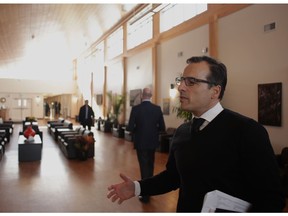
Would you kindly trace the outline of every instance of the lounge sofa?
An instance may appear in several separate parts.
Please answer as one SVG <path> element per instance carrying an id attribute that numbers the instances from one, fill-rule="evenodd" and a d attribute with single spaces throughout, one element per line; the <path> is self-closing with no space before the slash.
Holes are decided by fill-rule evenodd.
<path id="1" fill-rule="evenodd" d="M 65 134 L 63 134 L 61 142 L 58 142 L 59 146 L 61 150 L 68 159 L 75 159 L 79 157 L 78 153 L 79 151 L 79 149 L 77 147 L 77 141 L 79 137 L 84 137 L 89 135 L 93 136 L 93 140 L 94 139 L 94 135 L 93 132 L 84 129 L 84 131 L 82 130 L 80 130 L 76 133 L 72 133 L 64 135 Z M 94 143 L 90 145 L 89 146 L 87 153 L 87 157 L 89 158 L 93 158 L 95 154 L 95 150 Z"/>
<path id="2" fill-rule="evenodd" d="M 51 135 L 51 128 L 56 125 L 60 125 L 63 124 L 63 123 L 65 119 L 63 118 L 59 118 L 56 120 L 51 120 L 47 122 L 47 125 L 48 131 Z"/>
<path id="3" fill-rule="evenodd" d="M 14 130 L 14 122 L 12 121 L 5 121 L 2 123 L 0 123 L 0 128 L 3 127 L 9 127 L 10 128 L 9 133 L 10 131 L 10 135 L 12 135 Z"/>
<path id="4" fill-rule="evenodd" d="M 1 126 L 3 127 L 0 127 L 0 137 L 1 137 L 4 142 L 5 140 L 5 144 L 9 142 L 10 142 L 11 131 L 10 127 L 5 126 Z"/>
<path id="5" fill-rule="evenodd" d="M 52 138 L 53 136 L 56 142 L 58 138 L 58 132 L 59 134 L 58 130 L 65 129 L 73 129 L 73 124 L 72 122 L 68 120 L 65 120 L 61 123 L 55 123 L 51 124 L 50 129 L 50 133 L 52 136 Z"/>

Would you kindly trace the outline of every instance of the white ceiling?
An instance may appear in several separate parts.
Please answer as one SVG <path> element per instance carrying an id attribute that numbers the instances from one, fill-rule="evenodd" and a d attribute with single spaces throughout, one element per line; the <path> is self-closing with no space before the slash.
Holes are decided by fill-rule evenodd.
<path id="1" fill-rule="evenodd" d="M 39 3 L 37 4 L 0 4 L 0 78 L 6 78 L 29 79 L 33 77 L 36 79 L 46 79 L 54 73 L 67 73 L 71 70 L 72 60 L 110 29 L 136 7 L 136 4 L 75 4 L 57 4 Z"/>

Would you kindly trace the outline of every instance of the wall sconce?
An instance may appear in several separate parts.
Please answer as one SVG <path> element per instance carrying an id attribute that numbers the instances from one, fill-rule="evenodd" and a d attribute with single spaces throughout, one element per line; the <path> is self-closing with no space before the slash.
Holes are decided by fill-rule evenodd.
<path id="1" fill-rule="evenodd" d="M 175 85 L 174 84 L 170 84 L 170 87 L 169 94 L 171 98 L 175 98 L 177 94 L 177 89 L 175 89 Z"/>

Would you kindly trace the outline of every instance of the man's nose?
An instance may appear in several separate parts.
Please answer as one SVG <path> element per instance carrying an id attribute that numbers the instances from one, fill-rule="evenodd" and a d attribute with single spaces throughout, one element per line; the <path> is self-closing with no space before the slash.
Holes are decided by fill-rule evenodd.
<path id="1" fill-rule="evenodd" d="M 178 88 L 177 88 L 179 92 L 185 89 L 186 86 L 184 81 L 181 81 L 179 85 L 178 84 Z"/>

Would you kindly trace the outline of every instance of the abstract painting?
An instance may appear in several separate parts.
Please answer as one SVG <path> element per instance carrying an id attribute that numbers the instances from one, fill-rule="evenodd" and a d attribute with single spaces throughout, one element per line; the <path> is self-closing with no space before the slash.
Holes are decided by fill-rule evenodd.
<path id="1" fill-rule="evenodd" d="M 282 116 L 281 112 L 282 108 L 282 83 L 270 83 L 268 84 L 259 84 L 258 87 L 258 120 L 260 124 L 266 125 L 277 126 L 281 126 L 281 122 Z"/>
<path id="2" fill-rule="evenodd" d="M 142 90 L 140 89 L 133 89 L 135 90 L 130 90 L 130 106 L 134 106 L 140 104 L 141 102 L 141 98 Z"/>

